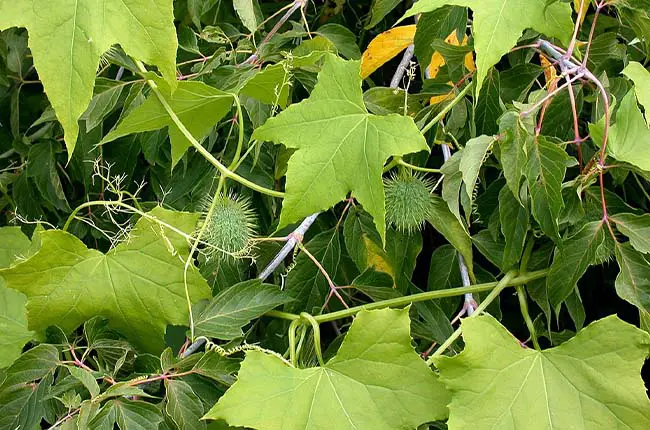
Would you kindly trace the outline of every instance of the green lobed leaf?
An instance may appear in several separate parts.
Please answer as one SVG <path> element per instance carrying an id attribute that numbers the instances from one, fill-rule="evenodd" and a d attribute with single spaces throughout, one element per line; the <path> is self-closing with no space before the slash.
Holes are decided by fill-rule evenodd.
<path id="1" fill-rule="evenodd" d="M 57 169 L 56 153 L 59 147 L 59 143 L 52 141 L 46 141 L 31 146 L 28 157 L 29 161 L 27 169 L 27 177 L 33 180 L 43 199 L 53 207 L 59 210 L 70 212 L 70 208 L 66 199 L 60 178 Z"/>
<path id="2" fill-rule="evenodd" d="M 88 370 L 81 368 L 73 366 L 66 366 L 67 369 L 73 377 L 81 382 L 88 390 L 92 397 L 96 397 L 100 392 L 100 388 L 94 376 Z"/>
<path id="3" fill-rule="evenodd" d="M 547 279 L 548 298 L 553 309 L 558 310 L 561 304 L 571 293 L 582 276 L 590 265 L 596 263 L 598 249 L 604 242 L 606 233 L 602 221 L 595 221 L 586 224 L 575 234 L 561 242 L 555 255 Z"/>
<path id="4" fill-rule="evenodd" d="M 87 320 L 97 315 L 107 317 L 112 327 L 128 337 L 136 345 L 148 351 L 162 350 L 166 324 L 184 325 L 188 323 L 188 314 L 184 283 L 184 265 L 181 256 L 188 253 L 187 241 L 180 235 L 158 225 L 146 217 L 142 217 L 135 225 L 131 240 L 120 244 L 106 254 L 86 247 L 80 240 L 65 231 L 53 230 L 40 232 L 41 248 L 26 261 L 0 271 L 8 287 L 23 292 L 28 298 L 27 305 L 29 328 L 42 334 L 49 325 L 56 325 L 67 331 L 71 331 Z M 189 233 L 193 233 L 199 214 L 168 211 L 160 207 L 147 214 Z M 209 286 L 192 267 L 186 275 L 190 297 L 195 301 L 211 296 Z"/>
<path id="5" fill-rule="evenodd" d="M 532 133 L 534 126 L 534 122 L 532 118 L 528 117 L 521 118 L 519 112 L 515 111 L 507 111 L 499 120 L 499 131 L 504 137 L 498 140 L 499 152 L 499 156 L 505 179 L 508 186 L 517 200 L 523 204 L 520 194 L 521 179 L 525 174 L 525 170 L 527 162 L 527 155 L 526 150 L 529 146 L 532 139 Z"/>
<path id="6" fill-rule="evenodd" d="M 567 43 L 573 27 L 570 5 L 562 3 L 557 3 L 547 7 L 544 0 L 420 0 L 407 11 L 404 17 L 412 16 L 425 12 L 429 12 L 447 5 L 467 6 L 473 10 L 473 27 L 475 40 L 474 44 L 477 58 L 477 80 L 476 89 L 479 94 L 490 68 L 496 64 L 517 42 L 522 33 L 528 28 L 532 28 L 550 37 L 556 37 Z"/>
<path id="7" fill-rule="evenodd" d="M 636 306 L 642 311 L 647 313 L 650 312 L 650 260 L 645 256 L 631 247 L 629 243 L 621 244 L 616 243 L 615 252 L 616 258 L 620 270 L 615 282 L 616 291 L 620 297 Z"/>
<path id="8" fill-rule="evenodd" d="M 207 428 L 205 421 L 201 421 L 201 418 L 204 414 L 204 409 L 200 399 L 194 392 L 189 384 L 183 381 L 169 379 L 165 381 L 166 393 L 165 398 L 166 402 L 165 409 L 166 414 L 171 417 L 174 422 L 179 429 L 187 429 L 198 430 Z"/>
<path id="9" fill-rule="evenodd" d="M 329 286 L 326 279 L 319 269 L 304 252 L 298 255 L 295 266 L 289 273 L 286 279 L 286 291 L 295 300 L 287 303 L 286 310 L 290 312 L 301 312 L 305 311 L 311 313 L 313 309 L 322 307 L 329 291 Z M 320 233 L 310 240 L 304 247 L 316 258 L 328 273 L 335 273 L 341 257 L 341 247 L 338 229 L 335 229 Z"/>
<path id="10" fill-rule="evenodd" d="M 68 159 L 72 157 L 79 130 L 77 121 L 87 108 L 92 98 L 96 72 L 100 63 L 100 56 L 113 45 L 118 44 L 129 55 L 150 64 L 156 65 L 170 86 L 176 87 L 175 63 L 177 44 L 173 13 L 173 2 L 169 0 L 124 0 L 117 2 L 109 0 L 79 0 L 72 2 L 64 0 L 24 0 L 20 1 L 2 0 L 0 4 L 0 31 L 12 27 L 26 27 L 29 32 L 29 46 L 34 58 L 34 64 L 48 97 L 65 132 L 65 140 L 68 151 Z"/>
<path id="11" fill-rule="evenodd" d="M 499 194 L 499 210 L 501 225 L 501 231 L 505 239 L 505 247 L 502 261 L 499 267 L 504 270 L 508 270 L 518 263 L 523 252 L 529 226 L 529 213 L 527 207 L 522 206 L 517 200 L 508 187 L 504 187 Z"/>
<path id="12" fill-rule="evenodd" d="M 195 335 L 210 337 L 225 340 L 231 340 L 243 335 L 241 328 L 251 321 L 278 306 L 292 300 L 290 296 L 274 285 L 268 284 L 263 284 L 261 280 L 251 279 L 234 285 L 222 291 L 215 297 L 208 304 L 195 319 Z"/>
<path id="13" fill-rule="evenodd" d="M 619 231 L 629 238 L 631 246 L 638 251 L 646 254 L 650 253 L 650 214 L 637 215 L 628 213 L 614 214 L 610 218 L 615 224 L 618 231 Z"/>
<path id="14" fill-rule="evenodd" d="M 252 33 L 254 33 L 263 20 L 257 0 L 233 0 L 233 6 L 239 17 L 246 28 Z"/>
<path id="15" fill-rule="evenodd" d="M 341 55 L 349 59 L 356 60 L 361 59 L 361 53 L 358 45 L 357 44 L 357 36 L 346 27 L 339 24 L 329 23 L 319 27 L 316 31 L 319 34 L 330 40 L 335 46 Z"/>
<path id="16" fill-rule="evenodd" d="M 59 356 L 57 348 L 52 345 L 38 345 L 20 356 L 10 367 L 6 369 L 5 375 L 0 385 L 0 429 L 15 429 L 19 428 L 32 429 L 38 425 L 45 414 L 43 402 L 49 391 L 53 380 L 53 373 L 58 364 Z"/>
<path id="17" fill-rule="evenodd" d="M 286 192 L 278 229 L 300 220 L 313 213 L 327 209 L 345 198 L 350 191 L 372 216 L 381 238 L 385 239 L 385 205 L 382 178 L 383 165 L 390 156 L 429 150 L 426 142 L 411 118 L 396 115 L 378 116 L 369 114 L 364 105 L 359 73 L 360 61 L 345 61 L 331 54 L 327 54 L 321 71 L 318 75 L 318 82 L 308 99 L 291 106 L 276 117 L 270 119 L 253 133 L 253 139 L 272 141 L 298 150 L 290 157 L 288 166 Z"/>
<path id="18" fill-rule="evenodd" d="M 99 412 L 88 424 L 88 429 L 112 429 L 115 423 L 122 430 L 158 430 L 159 424 L 163 421 L 163 417 L 159 409 L 153 404 L 138 400 L 114 399 L 106 403 Z"/>
<path id="19" fill-rule="evenodd" d="M 34 333 L 27 328 L 27 318 L 25 308 L 28 299 L 22 293 L 5 287 L 2 277 L 0 275 L 0 369 L 11 365 L 15 359 L 20 356 L 23 346 L 33 338 Z M 0 268 L 6 268 L 16 261 L 17 257 L 27 254 L 30 246 L 30 241 L 21 231 L 20 227 L 2 227 L 0 231 Z"/>
<path id="20" fill-rule="evenodd" d="M 172 88 L 164 81 L 157 79 L 156 83 L 161 93 L 173 111 L 196 140 L 202 140 L 217 122 L 226 115 L 232 106 L 233 96 L 229 94 L 198 81 L 183 81 L 178 83 L 178 88 L 172 94 Z M 191 144 L 174 123 L 160 101 L 155 94 L 150 94 L 144 103 L 133 110 L 110 132 L 103 138 L 100 144 L 104 144 L 134 133 L 156 130 L 168 126 L 172 150 L 172 168 L 178 163 Z"/>
<path id="21" fill-rule="evenodd" d="M 644 107 L 644 111 L 650 112 L 650 72 L 647 71 L 643 65 L 632 60 L 621 73 L 623 74 L 634 82 L 634 88 L 636 96 L 640 104 Z"/>
<path id="22" fill-rule="evenodd" d="M 497 121 L 501 116 L 504 109 L 500 97 L 500 79 L 499 72 L 495 69 L 491 69 L 487 76 L 479 97 L 475 107 L 475 118 L 476 134 L 481 135 L 492 135 L 496 134 L 498 130 Z"/>
<path id="23" fill-rule="evenodd" d="M 372 4 L 370 8 L 370 13 L 368 22 L 365 26 L 366 30 L 373 28 L 375 26 L 389 13 L 398 5 L 401 3 L 401 0 L 373 0 Z"/>
<path id="24" fill-rule="evenodd" d="M 253 98 L 270 105 L 276 104 L 283 109 L 287 106 L 289 96 L 290 80 L 289 72 L 286 65 L 282 63 L 268 65 L 264 70 L 256 74 L 241 88 L 240 93 Z"/>
<path id="25" fill-rule="evenodd" d="M 563 149 L 542 136 L 538 136 L 535 140 L 528 142 L 528 162 L 526 168 L 526 174 L 530 191 L 531 207 L 532 214 L 544 233 L 556 242 L 560 241 L 558 221 L 564 204 L 562 196 L 562 184 L 566 171 L 566 163 L 569 157 Z"/>
<path id="26" fill-rule="evenodd" d="M 473 266 L 472 243 L 471 238 L 465 228 L 456 217 L 452 214 L 447 205 L 440 197 L 432 195 L 431 200 L 432 201 L 430 213 L 427 220 L 439 233 L 443 235 L 456 250 L 461 254 L 465 261 L 471 278 L 474 278 Z"/>
<path id="27" fill-rule="evenodd" d="M 650 152 L 647 148 L 650 143 L 650 131 L 642 114 L 638 107 L 634 91 L 628 91 L 621 101 L 616 114 L 616 123 L 610 127 L 608 138 L 607 153 L 617 160 L 629 163 L 645 171 L 650 172 Z M 597 123 L 588 125 L 593 140 L 596 144 L 601 145 L 604 128 L 604 118 Z"/>
<path id="28" fill-rule="evenodd" d="M 435 360 L 443 382 L 452 393 L 448 425 L 450 429 L 465 429 L 523 428 L 532 430 L 562 428 L 608 429 L 617 428 L 647 428 L 650 424 L 650 406 L 640 374 L 641 367 L 648 354 L 650 335 L 612 316 L 596 321 L 560 346 L 542 351 L 524 348 L 494 317 L 486 316 L 463 319 L 462 326 L 466 349 L 454 358 L 440 357 Z"/>
<path id="29" fill-rule="evenodd" d="M 336 356 L 323 367 L 296 369 L 277 357 L 257 351 L 248 351 L 237 381 L 204 417 L 210 419 L 224 419 L 230 425 L 269 430 L 277 429 L 348 428 L 375 430 L 392 430 L 398 428 L 414 428 L 428 421 L 444 419 L 446 415 L 447 394 L 433 373 L 413 350 L 409 333 L 409 308 L 401 310 L 362 311 L 358 314 Z"/>

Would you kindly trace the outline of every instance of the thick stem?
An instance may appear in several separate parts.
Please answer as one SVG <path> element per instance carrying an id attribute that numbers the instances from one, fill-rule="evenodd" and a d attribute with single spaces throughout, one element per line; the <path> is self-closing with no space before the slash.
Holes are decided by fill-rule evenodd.
<path id="1" fill-rule="evenodd" d="M 414 45 L 412 44 L 407 47 L 407 48 L 403 55 L 402 59 L 395 72 L 391 80 L 390 88 L 398 88 L 401 81 L 409 67 L 412 59 L 414 55 Z"/>
<path id="2" fill-rule="evenodd" d="M 442 120 L 448 112 L 452 110 L 457 104 L 464 100 L 465 96 L 469 93 L 473 86 L 473 82 L 471 82 L 462 89 L 455 97 L 455 98 L 448 103 L 442 110 L 441 112 L 437 114 L 434 118 L 421 129 L 421 133 L 424 134 L 429 131 L 432 127 Z"/>
<path id="3" fill-rule="evenodd" d="M 483 300 L 474 313 L 467 318 L 473 318 L 482 313 L 486 309 L 489 304 L 497 298 L 503 289 L 510 285 L 515 278 L 516 271 L 510 271 L 500 280 L 484 301 Z M 462 332 L 462 325 L 427 359 L 427 364 L 432 365 L 435 358 L 443 354 L 460 336 Z"/>
<path id="4" fill-rule="evenodd" d="M 259 273 L 258 279 L 265 280 L 282 262 L 304 236 L 310 227 L 315 221 L 319 214 L 320 213 L 315 213 L 306 218 L 290 235 L 286 243 L 274 258 L 260 274 Z"/>
<path id="5" fill-rule="evenodd" d="M 305 0 L 295 0 L 294 2 L 287 11 L 267 34 L 259 45 L 257 50 L 259 53 L 259 49 L 271 39 L 280 28 L 290 17 L 295 11 L 302 8 L 308 2 Z M 250 64 L 254 63 L 258 60 L 258 56 L 256 52 L 249 57 L 243 64 Z"/>
<path id="6" fill-rule="evenodd" d="M 221 190 L 225 184 L 225 177 L 221 176 L 216 190 L 202 226 L 199 230 L 193 243 L 184 265 L 184 285 L 186 300 L 188 308 L 190 327 L 190 338 L 193 342 L 195 340 L 194 323 L 192 305 L 187 278 L 187 274 L 190 266 L 193 265 L 193 254 L 197 251 L 201 238 L 207 229 L 209 224 L 208 220 L 211 218 L 214 211 L 220 198 Z"/>
<path id="7" fill-rule="evenodd" d="M 541 350 L 538 340 L 536 331 L 532 320 L 529 313 L 527 299 L 527 295 L 524 286 L 517 286 L 516 290 L 520 306 L 521 312 L 532 339 L 533 344 L 536 350 Z"/>
<path id="8" fill-rule="evenodd" d="M 437 174 L 441 173 L 441 169 L 429 168 L 421 167 L 414 165 L 411 164 L 405 161 L 400 157 L 396 157 L 397 161 L 397 164 L 408 168 L 417 171 L 427 173 L 433 173 Z"/>
<path id="9" fill-rule="evenodd" d="M 465 287 L 432 291 L 391 299 L 370 303 L 330 313 L 314 316 L 319 323 L 328 322 L 352 316 L 362 310 L 370 310 L 381 309 L 391 307 L 402 307 L 413 303 L 430 300 L 456 296 L 467 294 L 489 291 L 500 285 L 503 279 L 499 282 L 494 282 L 482 284 L 477 284 Z M 522 285 L 537 279 L 543 278 L 548 274 L 548 269 L 522 274 L 514 278 L 508 280 L 507 286 L 513 286 Z"/>

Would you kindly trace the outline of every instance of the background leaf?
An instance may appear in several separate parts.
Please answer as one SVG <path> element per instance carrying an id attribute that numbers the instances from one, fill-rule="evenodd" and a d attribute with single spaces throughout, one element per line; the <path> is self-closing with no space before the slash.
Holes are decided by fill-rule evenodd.
<path id="1" fill-rule="evenodd" d="M 291 300 L 289 296 L 275 285 L 263 284 L 261 280 L 253 279 L 236 284 L 222 291 L 215 297 L 209 303 L 195 319 L 195 331 L 196 335 L 226 340 L 230 340 L 243 335 L 241 328 L 252 320 L 272 309 Z"/>
<path id="2" fill-rule="evenodd" d="M 65 138 L 69 160 L 72 156 L 79 131 L 77 121 L 86 109 L 92 97 L 95 75 L 99 65 L 101 55 L 113 45 L 118 44 L 129 54 L 145 62 L 158 66 L 170 86 L 175 87 L 175 60 L 177 44 L 173 22 L 173 11 L 172 2 L 168 0 L 125 0 L 118 3 L 103 0 L 98 4 L 92 0 L 82 0 L 73 4 L 63 1 L 47 2 L 39 0 L 30 0 L 18 2 L 3 1 L 0 5 L 0 30 L 16 26 L 29 29 L 29 45 L 34 57 L 37 71 L 57 116 L 65 131 Z"/>

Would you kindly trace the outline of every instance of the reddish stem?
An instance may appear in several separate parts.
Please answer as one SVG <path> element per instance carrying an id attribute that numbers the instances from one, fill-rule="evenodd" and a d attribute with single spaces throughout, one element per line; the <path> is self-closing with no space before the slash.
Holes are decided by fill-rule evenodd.
<path id="1" fill-rule="evenodd" d="M 582 139 L 580 135 L 578 117 L 577 106 L 572 84 L 569 87 L 569 95 L 571 106 L 573 118 L 574 138 L 574 142 L 577 148 L 578 156 L 579 168 L 582 169 L 583 163 L 582 156 L 582 152 L 581 145 Z"/>
<path id="2" fill-rule="evenodd" d="M 585 54 L 584 58 L 582 62 L 582 68 L 586 67 L 592 43 L 596 25 L 598 17 L 602 8 L 605 6 L 605 2 L 601 1 L 596 5 L 596 9 L 590 31 L 589 37 L 587 42 Z"/>

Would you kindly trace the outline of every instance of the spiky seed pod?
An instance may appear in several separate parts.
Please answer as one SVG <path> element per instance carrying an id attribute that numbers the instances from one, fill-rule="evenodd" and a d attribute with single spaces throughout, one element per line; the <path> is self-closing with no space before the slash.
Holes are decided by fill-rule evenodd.
<path id="1" fill-rule="evenodd" d="M 234 258 L 244 258 L 250 256 L 253 246 L 252 240 L 255 234 L 256 226 L 256 218 L 250 207 L 250 201 L 246 198 L 231 194 L 219 196 L 212 213 L 203 220 L 207 225 L 202 239 L 210 245 L 206 251 L 209 258 L 221 256 L 228 256 Z M 209 212 L 210 201 L 204 211 Z"/>
<path id="2" fill-rule="evenodd" d="M 431 191 L 433 187 L 433 183 L 422 175 L 403 172 L 399 174 L 394 174 L 389 178 L 384 180 L 386 211 L 386 218 L 387 222 L 393 225 L 399 230 L 405 232 L 411 232 L 422 228 L 427 215 L 429 213 L 431 202 Z"/>

